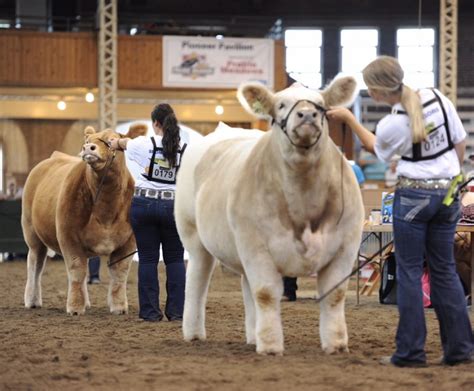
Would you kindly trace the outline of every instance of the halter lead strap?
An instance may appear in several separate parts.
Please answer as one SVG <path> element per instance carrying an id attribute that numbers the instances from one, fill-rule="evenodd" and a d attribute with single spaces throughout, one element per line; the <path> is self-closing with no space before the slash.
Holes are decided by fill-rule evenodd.
<path id="1" fill-rule="evenodd" d="M 109 160 L 110 154 L 107 155 L 107 158 L 104 173 L 101 179 L 95 196 L 93 201 L 93 205 L 95 205 L 98 199 L 98 198 L 103 186 L 105 178 L 115 158 L 116 154 L 116 150 L 113 150 L 112 156 L 109 164 Z M 111 147 L 110 142 L 105 141 L 99 138 L 99 140 L 105 144 L 108 148 L 110 153 Z"/>

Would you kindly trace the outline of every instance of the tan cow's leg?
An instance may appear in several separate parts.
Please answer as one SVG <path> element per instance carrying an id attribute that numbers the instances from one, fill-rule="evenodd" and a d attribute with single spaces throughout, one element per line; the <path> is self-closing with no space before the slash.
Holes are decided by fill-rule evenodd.
<path id="1" fill-rule="evenodd" d="M 348 352 L 348 337 L 345 316 L 345 299 L 348 281 L 342 284 L 320 303 L 320 334 L 322 349 L 329 354 L 340 352 Z M 325 294 L 351 272 L 357 252 L 352 249 L 340 251 L 328 265 L 328 266 L 318 272 L 318 290 L 320 295 Z"/>
<path id="2" fill-rule="evenodd" d="M 27 283 L 25 288 L 24 301 L 26 308 L 37 308 L 42 306 L 41 278 L 46 259 L 47 248 L 41 243 L 37 237 L 33 238 L 31 232 L 30 235 L 25 235 L 29 248 L 27 259 Z"/>
<path id="3" fill-rule="evenodd" d="M 67 254 L 63 254 L 68 274 L 68 285 L 67 308 L 67 313 L 71 315 L 83 315 L 85 312 L 86 306 L 90 306 L 88 297 L 86 280 L 87 274 L 87 258 L 81 258 L 77 256 L 72 256 Z"/>
<path id="4" fill-rule="evenodd" d="M 256 326 L 256 313 L 255 304 L 247 277 L 243 274 L 241 278 L 241 283 L 244 301 L 245 311 L 245 320 L 246 340 L 247 344 L 256 344 L 256 334 L 255 330 Z"/>
<path id="5" fill-rule="evenodd" d="M 134 238 L 131 238 L 129 243 L 125 246 L 113 253 L 110 259 L 112 264 L 109 268 L 110 279 L 108 293 L 108 303 L 111 313 L 118 315 L 128 313 L 128 302 L 126 290 L 128 275 L 133 255 L 133 254 L 124 259 L 114 263 L 116 261 L 129 254 L 134 251 L 136 247 Z"/>
<path id="6" fill-rule="evenodd" d="M 185 245 L 190 255 L 187 267 L 186 274 L 185 299 L 183 317 L 183 336 L 186 341 L 199 340 L 206 340 L 205 319 L 205 309 L 210 281 L 214 267 L 215 261 L 211 254 L 202 246 L 196 235 L 192 245 L 190 240 L 186 241 Z"/>

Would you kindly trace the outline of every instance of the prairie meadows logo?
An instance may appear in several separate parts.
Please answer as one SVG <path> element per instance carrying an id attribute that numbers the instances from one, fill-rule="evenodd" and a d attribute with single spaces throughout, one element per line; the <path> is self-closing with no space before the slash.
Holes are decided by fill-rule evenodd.
<path id="1" fill-rule="evenodd" d="M 172 66 L 172 73 L 177 74 L 194 79 L 214 74 L 214 68 L 209 66 L 206 62 L 206 56 L 198 54 L 194 52 L 189 54 L 183 55 L 181 64 L 178 66 Z"/>

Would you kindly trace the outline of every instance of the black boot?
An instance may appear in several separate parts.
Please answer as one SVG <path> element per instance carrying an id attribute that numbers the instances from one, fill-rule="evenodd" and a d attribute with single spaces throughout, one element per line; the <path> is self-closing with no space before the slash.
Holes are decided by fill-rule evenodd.
<path id="1" fill-rule="evenodd" d="M 285 297 L 290 301 L 296 301 L 297 297 L 296 296 L 296 290 L 298 289 L 297 282 L 297 278 L 295 277 L 283 277 L 284 290 L 283 295 Z"/>

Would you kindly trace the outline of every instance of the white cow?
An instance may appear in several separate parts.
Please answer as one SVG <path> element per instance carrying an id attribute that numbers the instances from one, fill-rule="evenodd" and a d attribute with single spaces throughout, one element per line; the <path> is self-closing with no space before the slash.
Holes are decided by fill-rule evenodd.
<path id="1" fill-rule="evenodd" d="M 352 101 L 357 85 L 352 77 L 337 78 L 325 91 L 317 92 L 297 85 L 274 94 L 261 84 L 251 83 L 242 85 L 238 92 L 239 101 L 250 111 L 258 116 L 272 117 L 273 123 L 271 131 L 261 134 L 252 131 L 224 141 L 218 132 L 189 147 L 184 156 L 178 177 L 175 210 L 178 231 L 190 256 L 187 272 L 183 330 L 185 340 L 205 339 L 205 304 L 215 257 L 224 265 L 242 275 L 242 285 L 245 307 L 246 343 L 255 344 L 257 352 L 263 354 L 282 354 L 284 348 L 280 309 L 280 301 L 283 289 L 282 276 L 306 276 L 317 273 L 319 294 L 324 294 L 351 272 L 361 238 L 364 211 L 358 184 L 350 166 L 329 136 L 325 111 L 328 107 L 346 104 Z M 349 350 L 344 310 L 345 295 L 347 287 L 346 281 L 321 302 L 320 333 L 323 351 L 329 353 Z"/>

